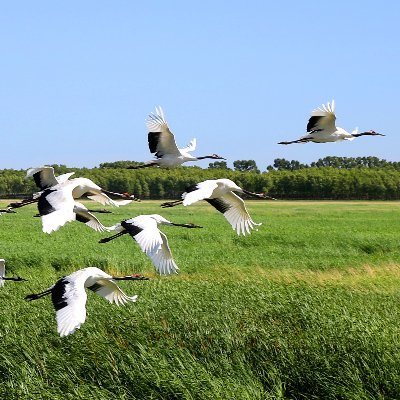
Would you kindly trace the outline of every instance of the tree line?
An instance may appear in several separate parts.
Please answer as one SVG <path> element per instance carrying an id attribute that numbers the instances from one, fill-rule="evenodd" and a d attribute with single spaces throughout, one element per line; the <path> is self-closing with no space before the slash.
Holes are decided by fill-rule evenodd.
<path id="1" fill-rule="evenodd" d="M 126 166 L 140 164 L 133 161 L 120 161 L 102 164 L 94 168 L 68 168 L 64 165 L 53 165 L 56 175 L 75 170 L 76 175 L 91 179 L 100 186 L 112 191 L 132 193 L 143 199 L 178 199 L 188 186 L 209 179 L 228 178 L 250 191 L 264 192 L 279 199 L 341 199 L 346 200 L 359 199 L 400 200 L 400 163 L 381 160 L 375 157 L 348 158 L 344 157 L 326 157 L 308 165 L 282 159 L 274 159 L 274 165 L 268 166 L 266 171 L 260 172 L 254 160 L 238 160 L 234 162 L 234 169 L 228 169 L 225 162 L 211 162 L 208 169 L 197 167 L 180 167 L 172 169 L 150 168 L 136 170 L 126 169 Z M 32 179 L 25 179 L 26 170 L 5 169 L 0 171 L 0 198 L 26 195 L 38 191 Z"/>

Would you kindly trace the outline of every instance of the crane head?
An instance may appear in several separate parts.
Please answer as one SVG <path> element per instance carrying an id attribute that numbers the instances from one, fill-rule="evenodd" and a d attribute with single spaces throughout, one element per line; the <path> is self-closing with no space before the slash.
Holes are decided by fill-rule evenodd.
<path id="1" fill-rule="evenodd" d="M 225 160 L 227 159 L 223 157 L 216 154 L 212 154 L 209 158 L 214 159 L 218 159 Z"/>
<path id="2" fill-rule="evenodd" d="M 375 132 L 374 130 L 370 130 L 370 131 L 364 133 L 364 134 L 374 136 L 386 136 L 386 135 L 379 133 Z"/>

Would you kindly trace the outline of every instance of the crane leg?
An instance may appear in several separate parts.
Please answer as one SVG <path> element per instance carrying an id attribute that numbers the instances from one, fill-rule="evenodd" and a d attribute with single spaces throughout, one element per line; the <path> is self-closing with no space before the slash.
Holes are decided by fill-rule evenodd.
<path id="1" fill-rule="evenodd" d="M 38 299 L 47 295 L 50 294 L 52 289 L 50 288 L 40 293 L 27 295 L 25 298 L 25 300 L 30 301 Z"/>

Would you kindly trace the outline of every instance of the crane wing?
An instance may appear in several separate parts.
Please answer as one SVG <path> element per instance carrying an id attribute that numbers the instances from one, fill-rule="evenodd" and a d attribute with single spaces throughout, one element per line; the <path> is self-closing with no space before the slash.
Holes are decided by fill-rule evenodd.
<path id="1" fill-rule="evenodd" d="M 333 99 L 331 103 L 327 102 L 327 105 L 323 105 L 313 111 L 307 125 L 307 132 L 312 133 L 321 131 L 332 132 L 332 133 L 336 131 L 335 120 L 336 120 L 335 111 L 335 104 Z"/>
<path id="2" fill-rule="evenodd" d="M 196 138 L 193 138 L 190 142 L 185 148 L 179 149 L 181 153 L 182 152 L 191 152 L 195 150 L 196 149 L 196 145 L 197 143 Z"/>
<path id="3" fill-rule="evenodd" d="M 110 229 L 102 224 L 95 215 L 88 211 L 88 209 L 80 203 L 76 202 L 74 207 L 73 210 L 76 215 L 76 220 L 83 223 L 98 232 L 110 231 Z"/>
<path id="4" fill-rule="evenodd" d="M 68 173 L 67 173 L 57 176 L 56 179 L 59 184 L 66 182 L 71 176 L 75 174 L 75 172 L 70 172 Z"/>
<path id="5" fill-rule="evenodd" d="M 36 185 L 40 190 L 43 190 L 54 186 L 59 183 L 56 178 L 54 174 L 54 167 L 45 166 L 44 167 L 32 168 L 27 170 L 26 178 L 33 177 Z"/>
<path id="6" fill-rule="evenodd" d="M 159 231 L 160 236 L 162 239 L 162 244 L 158 251 L 149 256 L 151 259 L 156 269 L 160 275 L 169 275 L 173 273 L 177 273 L 178 269 L 179 269 L 172 257 L 172 254 L 168 242 L 168 240 L 165 234 Z"/>
<path id="7" fill-rule="evenodd" d="M 73 280 L 66 278 L 62 278 L 54 285 L 51 292 L 52 300 L 56 312 L 57 330 L 61 337 L 74 333 L 85 322 L 86 316 L 86 304 L 87 296 L 83 285 L 80 280 Z"/>
<path id="8" fill-rule="evenodd" d="M 179 156 L 180 152 L 176 144 L 174 136 L 172 132 L 170 131 L 162 110 L 161 107 L 157 108 L 156 106 L 156 112 L 150 114 L 146 122 L 146 125 L 149 132 L 148 135 L 148 141 L 150 152 L 155 154 L 156 158 L 160 158 L 167 154 Z"/>
<path id="9" fill-rule="evenodd" d="M 129 301 L 135 302 L 138 296 L 136 295 L 131 297 L 126 295 L 119 287 L 114 281 L 103 279 L 98 279 L 94 285 L 87 287 L 91 290 L 103 297 L 111 303 L 115 303 L 117 306 L 126 304 Z"/>
<path id="10" fill-rule="evenodd" d="M 196 202 L 202 200 L 211 196 L 213 192 L 218 186 L 215 180 L 207 180 L 189 187 L 186 190 L 182 195 L 183 201 L 183 206 L 187 206 Z"/>
<path id="11" fill-rule="evenodd" d="M 122 206 L 128 204 L 132 202 L 132 200 L 114 200 L 104 193 L 95 193 L 97 194 L 93 194 L 86 196 L 90 199 L 94 201 L 98 202 L 103 205 L 109 205 L 117 207 Z"/>
<path id="12" fill-rule="evenodd" d="M 177 271 L 178 268 L 173 260 L 166 236 L 158 229 L 156 220 L 146 215 L 142 215 L 126 221 L 121 222 L 122 227 L 126 229 L 133 239 L 137 242 L 141 249 L 152 261 L 157 271 L 162 275 L 167 275 Z"/>
<path id="13" fill-rule="evenodd" d="M 228 192 L 219 198 L 211 199 L 206 199 L 207 203 L 208 202 L 224 215 L 224 216 L 231 225 L 238 235 L 243 234 L 243 235 L 250 234 L 252 229 L 256 226 L 262 225 L 259 223 L 255 223 L 251 218 L 246 208 L 243 200 L 233 192 Z"/>
<path id="14" fill-rule="evenodd" d="M 47 189 L 43 191 L 38 200 L 38 210 L 42 220 L 43 232 L 50 233 L 57 230 L 68 222 L 76 219 L 74 211 L 73 213 L 74 202 L 71 191 L 65 190 L 61 187 L 56 189 Z"/>
<path id="15" fill-rule="evenodd" d="M 137 242 L 141 249 L 146 255 L 150 256 L 158 251 L 162 245 L 162 239 L 156 221 L 152 218 L 146 215 L 142 215 L 137 217 L 121 222 L 121 226 L 126 229 L 132 238 Z"/>
<path id="16" fill-rule="evenodd" d="M 5 261 L 4 259 L 0 259 L 0 287 L 3 287 L 5 282 L 2 278 L 5 276 Z"/>

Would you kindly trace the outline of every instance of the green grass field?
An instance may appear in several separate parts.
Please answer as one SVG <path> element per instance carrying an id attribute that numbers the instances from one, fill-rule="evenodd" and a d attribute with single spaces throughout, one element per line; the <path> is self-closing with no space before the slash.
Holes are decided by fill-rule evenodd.
<path id="1" fill-rule="evenodd" d="M 106 226 L 139 214 L 158 213 L 175 222 L 191 222 L 202 225 L 204 229 L 160 228 L 167 234 L 180 274 L 170 277 L 157 277 L 149 260 L 129 236 L 104 244 L 98 244 L 99 239 L 109 235 L 95 232 L 78 222 L 70 223 L 51 235 L 42 233 L 40 219 L 31 217 L 37 212 L 34 206 L 23 207 L 15 215 L 7 214 L 0 217 L 0 258 L 6 258 L 8 276 L 15 274 L 28 278 L 28 282 L 8 282 L 1 290 L 0 333 L 2 348 L 0 352 L 0 399 L 366 399 L 400 399 L 400 202 L 247 202 L 252 218 L 264 224 L 249 236 L 239 238 L 221 215 L 207 203 L 162 210 L 158 202 L 147 201 L 112 210 L 112 214 L 100 214 L 99 218 Z M 29 303 L 23 300 L 25 295 L 46 289 L 60 277 L 87 266 L 97 266 L 112 274 L 140 273 L 150 277 L 150 281 L 120 283 L 127 295 L 139 294 L 139 302 L 122 307 L 112 305 L 92 292 L 88 293 L 87 320 L 77 332 L 65 338 L 59 338 L 56 331 L 55 313 L 49 297 Z"/>

